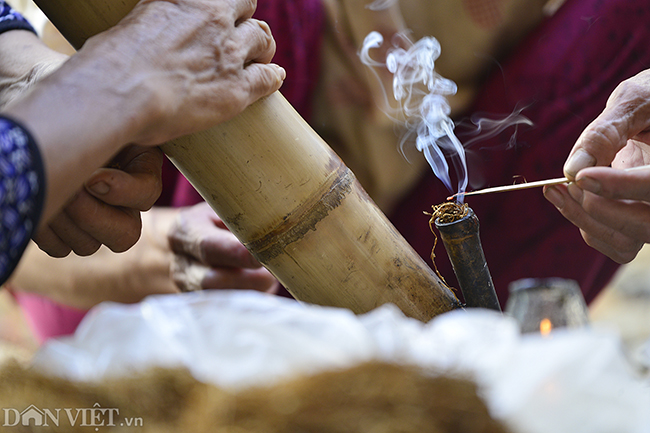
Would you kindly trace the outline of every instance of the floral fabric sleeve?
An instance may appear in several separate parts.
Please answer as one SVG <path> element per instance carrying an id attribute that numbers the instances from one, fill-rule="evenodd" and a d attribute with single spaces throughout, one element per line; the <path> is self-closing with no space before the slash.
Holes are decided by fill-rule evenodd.
<path id="1" fill-rule="evenodd" d="M 16 11 L 9 6 L 4 0 L 0 0 L 0 33 L 11 30 L 27 30 L 36 33 L 34 29 L 26 19 Z"/>
<path id="2" fill-rule="evenodd" d="M 9 277 L 15 268 L 37 226 L 42 211 L 45 195 L 45 177 L 43 165 L 39 150 L 30 133 L 18 123 L 5 117 L 0 116 L 0 284 L 4 283 Z"/>

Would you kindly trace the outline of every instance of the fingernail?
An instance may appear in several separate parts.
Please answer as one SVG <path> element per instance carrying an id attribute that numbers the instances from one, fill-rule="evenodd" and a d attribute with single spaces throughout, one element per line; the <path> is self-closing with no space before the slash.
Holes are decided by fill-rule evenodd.
<path id="1" fill-rule="evenodd" d="M 283 67 L 279 66 L 276 67 L 278 68 L 283 81 L 286 77 L 286 71 Z"/>
<path id="2" fill-rule="evenodd" d="M 549 187 L 544 190 L 544 195 L 556 208 L 561 209 L 564 205 L 564 198 L 555 187 Z"/>
<path id="3" fill-rule="evenodd" d="M 96 194 L 100 195 L 104 195 L 108 193 L 110 189 L 109 185 L 105 182 L 104 181 L 100 181 L 86 187 Z"/>
<path id="4" fill-rule="evenodd" d="M 567 192 L 568 190 L 570 196 L 577 202 L 581 204 L 582 204 L 584 192 L 583 191 L 579 186 L 573 183 L 572 183 L 567 186 Z"/>
<path id="5" fill-rule="evenodd" d="M 581 169 L 593 166 L 596 164 L 595 158 L 591 155 L 583 150 L 578 150 L 572 155 L 566 163 L 564 167 L 564 172 L 570 177 L 574 177 Z"/>
<path id="6" fill-rule="evenodd" d="M 588 177 L 582 177 L 576 181 L 577 184 L 581 189 L 597 194 L 601 191 L 601 186 L 600 182 L 596 181 L 595 179 Z"/>

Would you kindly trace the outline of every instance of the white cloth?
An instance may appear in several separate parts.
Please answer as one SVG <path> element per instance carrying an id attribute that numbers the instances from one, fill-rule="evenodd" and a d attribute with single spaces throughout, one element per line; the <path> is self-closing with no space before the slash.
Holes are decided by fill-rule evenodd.
<path id="1" fill-rule="evenodd" d="M 588 328 L 577 330 L 555 330 L 546 338 L 539 335 L 521 335 L 513 319 L 485 310 L 455 311 L 439 316 L 427 324 L 406 317 L 393 305 L 385 305 L 365 315 L 356 316 L 347 310 L 314 306 L 255 292 L 235 291 L 208 291 L 176 295 L 153 296 L 136 305 L 101 304 L 84 319 L 75 336 L 48 341 L 33 360 L 36 368 L 70 379 L 99 380 L 104 377 L 125 375 L 154 366 L 186 366 L 198 380 L 230 388 L 269 384 L 284 379 L 327 369 L 348 367 L 371 359 L 419 365 L 434 371 L 475 378 L 493 416 L 502 420 L 517 433 L 607 432 L 650 433 L 650 387 L 634 374 L 623 355 L 616 335 Z"/>

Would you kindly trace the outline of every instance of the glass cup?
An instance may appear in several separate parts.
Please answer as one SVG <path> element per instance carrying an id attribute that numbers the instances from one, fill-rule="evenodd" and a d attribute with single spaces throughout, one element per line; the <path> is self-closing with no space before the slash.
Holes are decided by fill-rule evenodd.
<path id="1" fill-rule="evenodd" d="M 515 281 L 509 285 L 510 295 L 506 307 L 505 313 L 518 321 L 522 333 L 538 332 L 546 335 L 556 328 L 567 327 L 571 328 L 586 326 L 589 322 L 587 305 L 576 281 L 559 278 L 536 279 L 529 278 Z"/>

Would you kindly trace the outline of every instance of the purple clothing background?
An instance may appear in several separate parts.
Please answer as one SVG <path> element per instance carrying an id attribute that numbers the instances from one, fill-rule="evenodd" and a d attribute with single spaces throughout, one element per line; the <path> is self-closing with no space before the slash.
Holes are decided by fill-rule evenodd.
<path id="1" fill-rule="evenodd" d="M 581 131 L 604 108 L 606 99 L 618 83 L 650 66 L 650 49 L 646 43 L 650 36 L 646 22 L 650 14 L 650 5 L 640 0 L 568 0 L 557 13 L 542 24 L 489 76 L 469 113 L 505 115 L 525 106 L 523 113 L 534 122 L 534 127 L 519 128 L 516 149 L 505 150 L 513 130 L 474 145 L 470 175 L 483 176 L 485 186 L 509 184 L 515 175 L 524 175 L 530 180 L 560 177 L 565 159 Z M 587 300 L 591 302 L 619 266 L 585 244 L 578 231 L 536 190 L 472 197 L 467 200 L 480 220 L 482 241 L 486 257 L 501 303 L 506 301 L 508 283 L 526 277 L 563 277 L 577 280 Z M 274 61 L 287 69 L 287 79 L 281 91 L 305 118 L 309 119 L 312 91 L 317 78 L 322 15 L 319 0 L 259 0 L 256 16 L 270 23 L 278 48 Z M 428 230 L 427 217 L 421 212 L 431 210 L 430 206 L 444 201 L 449 194 L 440 181 L 431 174 L 426 174 L 390 217 L 398 229 L 429 264 L 433 237 Z M 167 162 L 164 171 L 164 189 L 158 205 L 184 206 L 198 203 L 202 199 L 185 179 Z M 73 332 L 80 318 L 67 321 L 65 329 L 58 327 L 67 320 L 64 313 L 40 315 L 33 307 L 29 314 L 32 321 L 47 317 L 51 319 L 34 325 L 42 338 Z M 436 252 L 436 264 L 449 283 L 457 287 L 451 266 L 441 244 Z"/>

